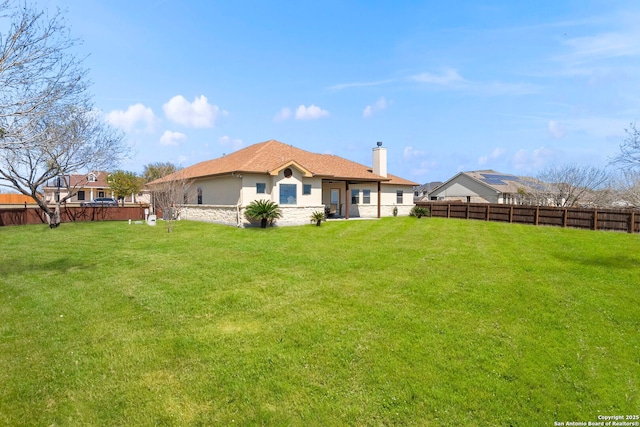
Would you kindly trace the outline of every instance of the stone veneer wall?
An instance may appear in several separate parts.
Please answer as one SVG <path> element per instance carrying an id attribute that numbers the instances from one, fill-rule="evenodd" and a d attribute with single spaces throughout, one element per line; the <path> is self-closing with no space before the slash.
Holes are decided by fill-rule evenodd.
<path id="1" fill-rule="evenodd" d="M 178 219 L 210 222 L 233 226 L 244 227 L 259 226 L 259 221 L 250 222 L 245 216 L 245 208 L 240 208 L 234 205 L 184 205 L 179 208 Z M 286 207 L 280 206 L 282 213 L 282 217 L 276 221 L 275 225 L 287 226 L 288 225 L 302 225 L 311 223 L 310 219 L 313 212 L 320 211 L 324 211 L 324 205 L 304 207 Z M 393 212 L 394 206 L 398 208 L 397 216 L 407 216 L 414 205 L 383 205 L 381 208 L 381 216 L 386 217 L 393 216 Z M 359 205 L 360 218 L 377 218 L 377 206 L 367 206 Z"/>
<path id="2" fill-rule="evenodd" d="M 182 205 L 179 210 L 178 219 L 210 222 L 241 227 L 259 226 L 260 221 L 255 221 L 250 222 L 245 216 L 245 207 L 240 208 L 234 205 Z M 280 206 L 282 213 L 282 217 L 276 221 L 275 225 L 298 225 L 309 224 L 312 213 L 319 210 L 324 212 L 324 206 L 301 207 L 286 207 Z"/>

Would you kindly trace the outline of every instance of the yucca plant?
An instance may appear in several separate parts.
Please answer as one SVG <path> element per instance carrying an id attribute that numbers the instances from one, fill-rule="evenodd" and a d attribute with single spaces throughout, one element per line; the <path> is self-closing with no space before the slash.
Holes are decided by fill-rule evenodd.
<path id="1" fill-rule="evenodd" d="M 411 216 L 416 216 L 414 217 L 420 218 L 423 216 L 429 216 L 430 212 L 428 208 L 426 208 L 418 206 L 414 206 L 411 210 L 409 214 Z"/>
<path id="2" fill-rule="evenodd" d="M 266 228 L 267 223 L 271 224 L 277 219 L 282 217 L 281 210 L 277 204 L 271 201 L 265 200 L 258 200 L 250 203 L 245 210 L 245 216 L 251 220 L 261 220 L 261 228 Z"/>
<path id="3" fill-rule="evenodd" d="M 322 222 L 326 220 L 326 217 L 325 212 L 321 211 L 316 211 L 312 213 L 311 218 L 311 222 L 315 222 L 317 226 L 320 226 Z"/>

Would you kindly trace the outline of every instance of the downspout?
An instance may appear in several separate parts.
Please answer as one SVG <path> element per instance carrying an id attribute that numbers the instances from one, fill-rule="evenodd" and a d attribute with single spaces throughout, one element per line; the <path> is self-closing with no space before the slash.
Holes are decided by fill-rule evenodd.
<path id="1" fill-rule="evenodd" d="M 237 205 L 237 227 L 240 228 L 241 226 L 241 209 L 243 201 L 243 190 L 242 175 L 239 175 L 240 181 L 240 195 L 239 202 Z"/>
<path id="2" fill-rule="evenodd" d="M 377 217 L 380 218 L 381 218 L 381 183 L 379 180 L 377 184 L 378 196 L 377 213 Z"/>
<path id="3" fill-rule="evenodd" d="M 345 181 L 346 188 L 345 195 L 345 211 L 346 209 L 345 215 L 345 219 L 349 220 L 349 213 L 350 207 L 349 203 L 350 197 L 350 193 L 349 182 L 347 181 Z"/>

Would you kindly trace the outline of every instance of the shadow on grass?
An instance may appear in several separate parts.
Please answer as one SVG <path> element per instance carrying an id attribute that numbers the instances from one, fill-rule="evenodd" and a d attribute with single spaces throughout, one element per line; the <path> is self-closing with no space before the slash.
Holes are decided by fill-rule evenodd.
<path id="1" fill-rule="evenodd" d="M 67 273 L 79 270 L 91 270 L 95 268 L 95 262 L 79 259 L 66 257 L 62 257 L 53 261 L 41 262 L 37 260 L 19 259 L 10 259 L 0 264 L 0 277 L 5 277 L 14 274 L 23 274 L 26 272 L 54 272 Z"/>
<path id="2" fill-rule="evenodd" d="M 597 267 L 634 270 L 638 269 L 640 266 L 640 259 L 628 255 L 620 256 L 607 256 L 577 255 L 566 253 L 561 253 L 559 254 L 555 254 L 555 257 L 565 263 L 593 267 Z"/>

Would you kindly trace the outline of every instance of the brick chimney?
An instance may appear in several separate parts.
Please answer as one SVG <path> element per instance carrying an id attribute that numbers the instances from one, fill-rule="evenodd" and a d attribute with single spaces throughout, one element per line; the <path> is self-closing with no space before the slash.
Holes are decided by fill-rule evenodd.
<path id="1" fill-rule="evenodd" d="M 377 142 L 377 147 L 373 148 L 373 164 L 372 169 L 373 173 L 387 178 L 387 153 L 386 148 L 382 147 L 382 142 Z"/>

